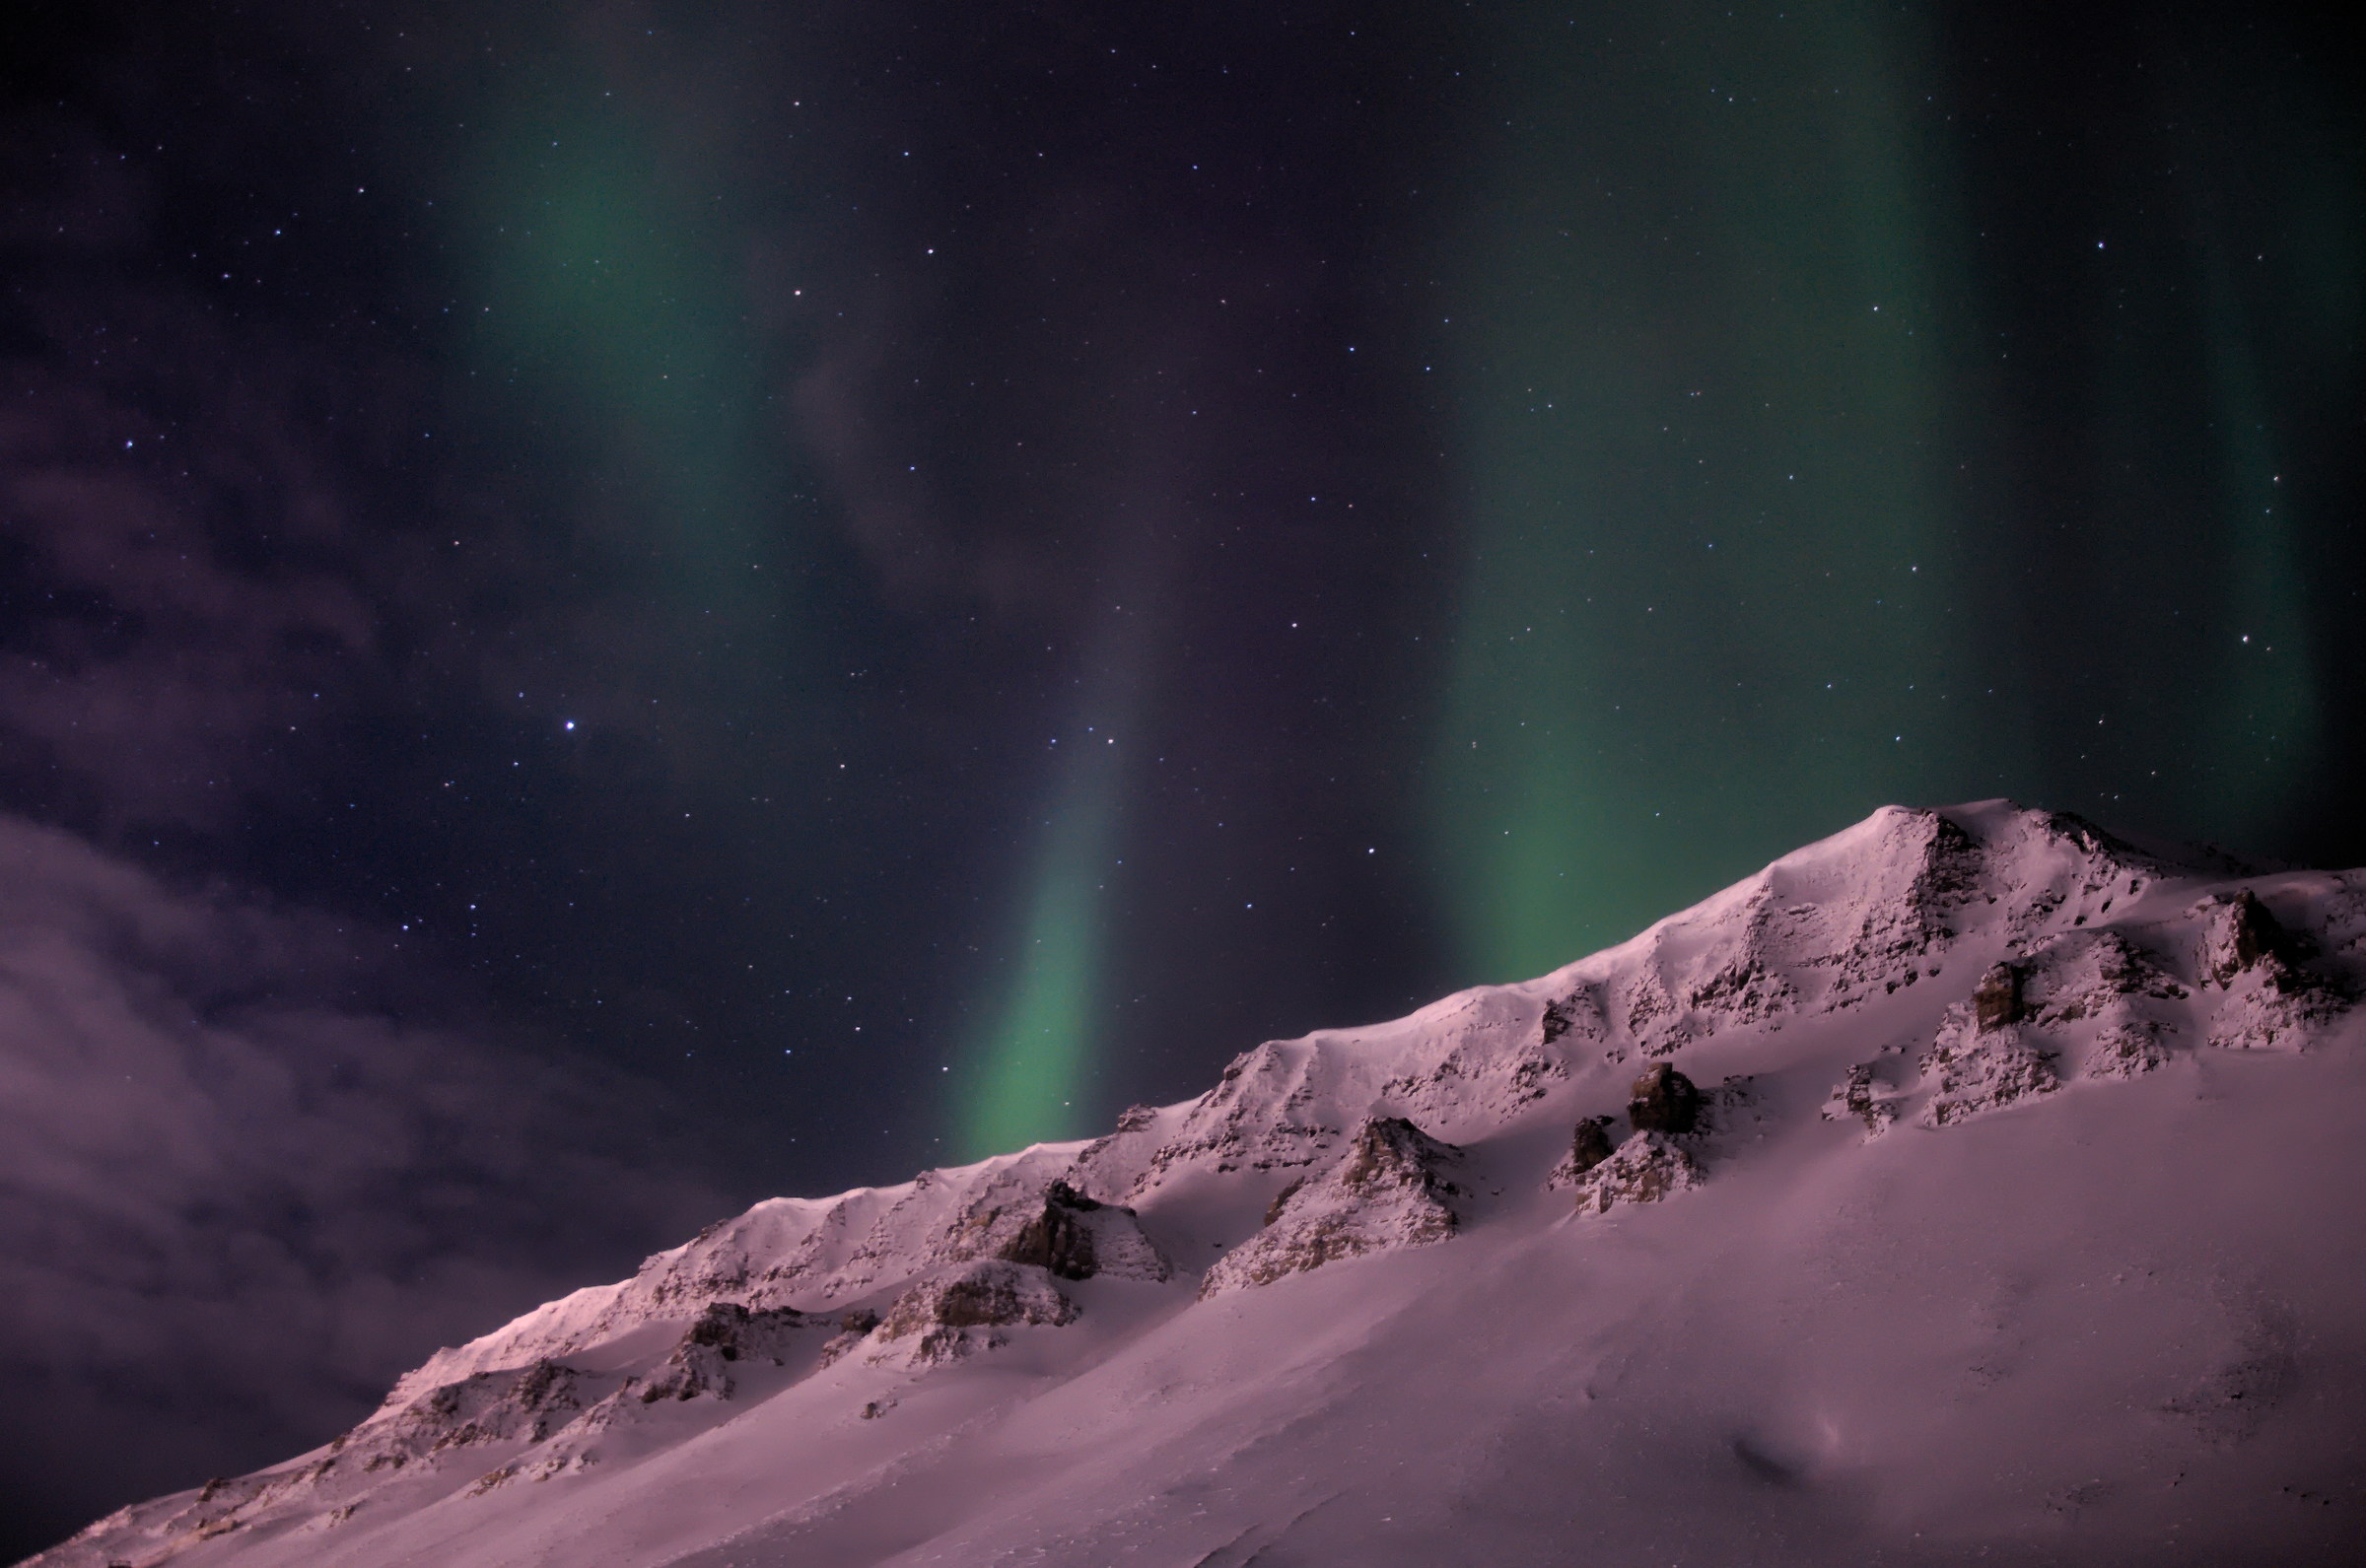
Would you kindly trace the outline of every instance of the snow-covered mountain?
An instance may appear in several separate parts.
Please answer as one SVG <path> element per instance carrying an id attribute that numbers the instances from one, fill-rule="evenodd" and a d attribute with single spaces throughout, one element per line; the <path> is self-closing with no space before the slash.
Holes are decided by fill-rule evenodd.
<path id="1" fill-rule="evenodd" d="M 1258 1046 L 1191 1103 L 1127 1111 L 1112 1132 L 822 1199 L 775 1198 L 649 1260 L 630 1280 L 579 1291 L 425 1363 L 360 1427 L 286 1465 L 125 1509 L 32 1562 L 68 1565 L 1231 1565 L 1361 1564 L 2325 1563 L 2366 1561 L 2366 1057 L 2352 1000 L 2366 982 L 2366 872 L 2278 872 L 2135 848 L 2075 819 L 1992 802 L 1932 812 L 1888 808 L 1617 946 L 1531 983 L 1462 991 L 1394 1022 Z"/>

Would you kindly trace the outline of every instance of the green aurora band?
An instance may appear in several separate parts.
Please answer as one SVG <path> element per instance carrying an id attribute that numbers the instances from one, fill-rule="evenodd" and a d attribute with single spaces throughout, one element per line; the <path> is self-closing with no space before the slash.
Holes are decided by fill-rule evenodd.
<path id="1" fill-rule="evenodd" d="M 1109 942 L 1106 883 L 1118 833 L 1121 763 L 1111 748 L 1084 745 L 1074 759 L 1049 821 L 1020 928 L 1013 970 L 989 1028 L 960 1074 L 955 1111 L 959 1159 L 969 1160 L 1082 1133 L 1097 1108 L 1082 1099 L 1092 1066 L 1099 986 Z"/>
<path id="2" fill-rule="evenodd" d="M 2265 843 L 2317 780 L 2329 622 L 2355 607 L 2311 602 L 2307 478 L 2284 471 L 2287 432 L 2325 434 L 2353 381 L 2363 261 L 2339 105 L 2296 96 L 2286 61 L 2222 61 L 2133 75 L 2119 101 L 2121 163 L 2073 165 L 2088 186 L 2027 188 L 2044 126 L 1975 143 L 1914 12 L 1850 4 L 1773 11 L 1617 3 L 1585 13 L 1510 7 L 1491 22 L 1498 87 L 1479 123 L 1492 167 L 1447 266 L 1461 308 L 1432 327 L 1460 413 L 1468 551 L 1430 779 L 1433 831 L 1460 973 L 1473 982 L 1531 977 L 1610 941 L 1890 799 L 1923 803 L 2004 793 L 2193 836 Z M 2057 189 L 2079 189 L 2095 232 L 2066 234 L 2045 205 Z"/>
<path id="3" fill-rule="evenodd" d="M 1929 469 L 1945 392 L 1934 373 L 1932 228 L 1903 132 L 1895 44 L 1867 21 L 1730 22 L 1623 14 L 1601 26 L 1650 46 L 1607 48 L 1567 28 L 1527 30 L 1499 175 L 1489 190 L 1469 276 L 1474 318 L 1440 325 L 1467 418 L 1470 551 L 1443 730 L 1436 808 L 1464 974 L 1493 982 L 1543 973 L 1710 889 L 1742 865 L 1909 788 L 1923 771 L 1903 759 L 1953 755 L 1938 700 L 1961 657 L 1945 592 L 1954 569 L 1948 500 Z"/>
<path id="4" fill-rule="evenodd" d="M 714 625 L 747 627 L 771 586 L 749 564 L 779 551 L 778 459 L 767 454 L 778 440 L 763 420 L 765 360 L 731 262 L 746 248 L 729 216 L 729 192 L 669 176 L 695 128 L 642 125 L 632 112 L 579 83 L 570 98 L 600 105 L 588 111 L 540 104 L 504 115 L 508 129 L 489 138 L 473 188 L 482 280 L 490 306 L 476 313 L 477 357 L 491 374 L 522 384 L 560 427 L 591 434 L 589 459 L 617 504 L 648 523 L 655 579 Z"/>

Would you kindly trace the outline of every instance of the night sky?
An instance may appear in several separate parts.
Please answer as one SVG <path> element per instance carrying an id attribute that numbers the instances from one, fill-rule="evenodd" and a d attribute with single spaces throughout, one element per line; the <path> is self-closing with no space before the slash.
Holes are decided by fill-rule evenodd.
<path id="1" fill-rule="evenodd" d="M 2362 320 L 2366 313 L 2366 72 L 2331 9 L 2135 5 L 1203 4 L 16 3 L 0 17 L 0 1555 L 32 1549 L 116 1503 L 291 1455 L 360 1415 L 397 1369 L 773 1193 L 823 1193 L 1107 1125 L 1127 1103 L 1186 1098 L 1259 1039 L 1394 1015 L 1456 987 L 1530 977 L 1609 942 L 1879 805 L 2009 796 L 2306 863 L 2366 863 Z"/>

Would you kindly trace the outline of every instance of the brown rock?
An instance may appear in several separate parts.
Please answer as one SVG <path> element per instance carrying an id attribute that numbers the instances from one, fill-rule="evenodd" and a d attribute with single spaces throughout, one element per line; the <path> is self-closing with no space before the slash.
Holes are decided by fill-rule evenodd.
<path id="1" fill-rule="evenodd" d="M 1579 1120 L 1574 1128 L 1568 1166 L 1570 1175 L 1581 1176 L 1612 1156 L 1613 1146 L 1607 1132 L 1608 1118 L 1587 1118 Z"/>
<path id="2" fill-rule="evenodd" d="M 1044 1267 L 1057 1276 L 1079 1281 L 1092 1276 L 1097 1270 L 1093 1231 L 1077 1216 L 1099 1208 L 1103 1205 L 1075 1192 L 1066 1182 L 1054 1181 L 1045 1193 L 1044 1206 L 998 1254 L 1007 1261 Z"/>
<path id="3" fill-rule="evenodd" d="M 1978 1031 L 1983 1033 L 2017 1022 L 2021 1016 L 2021 974 L 2012 964 L 2000 962 L 1990 967 L 1976 985 L 1972 996 Z"/>
<path id="4" fill-rule="evenodd" d="M 1629 1116 L 1635 1130 L 1679 1134 L 1696 1129 L 1703 1096 L 1690 1079 L 1667 1063 L 1655 1063 L 1633 1082 Z"/>

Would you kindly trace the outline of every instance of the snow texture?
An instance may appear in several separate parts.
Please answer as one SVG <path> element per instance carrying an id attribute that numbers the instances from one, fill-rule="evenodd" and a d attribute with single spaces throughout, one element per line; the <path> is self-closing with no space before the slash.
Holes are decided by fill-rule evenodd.
<path id="1" fill-rule="evenodd" d="M 1890 807 L 1618 945 L 1530 983 L 1458 992 L 1397 1021 L 1258 1045 L 1193 1102 L 1127 1110 L 1111 1132 L 821 1199 L 778 1198 L 425 1363 L 353 1432 L 278 1466 L 125 1509 L 35 1560 L 44 1568 L 307 1568 L 846 1565 L 1329 1564 L 2351 1562 L 2366 1532 L 2366 1059 L 2353 999 L 2366 973 L 2366 873 L 2276 871 L 2134 846 L 2074 818 L 1989 802 L 1932 812 Z"/>

